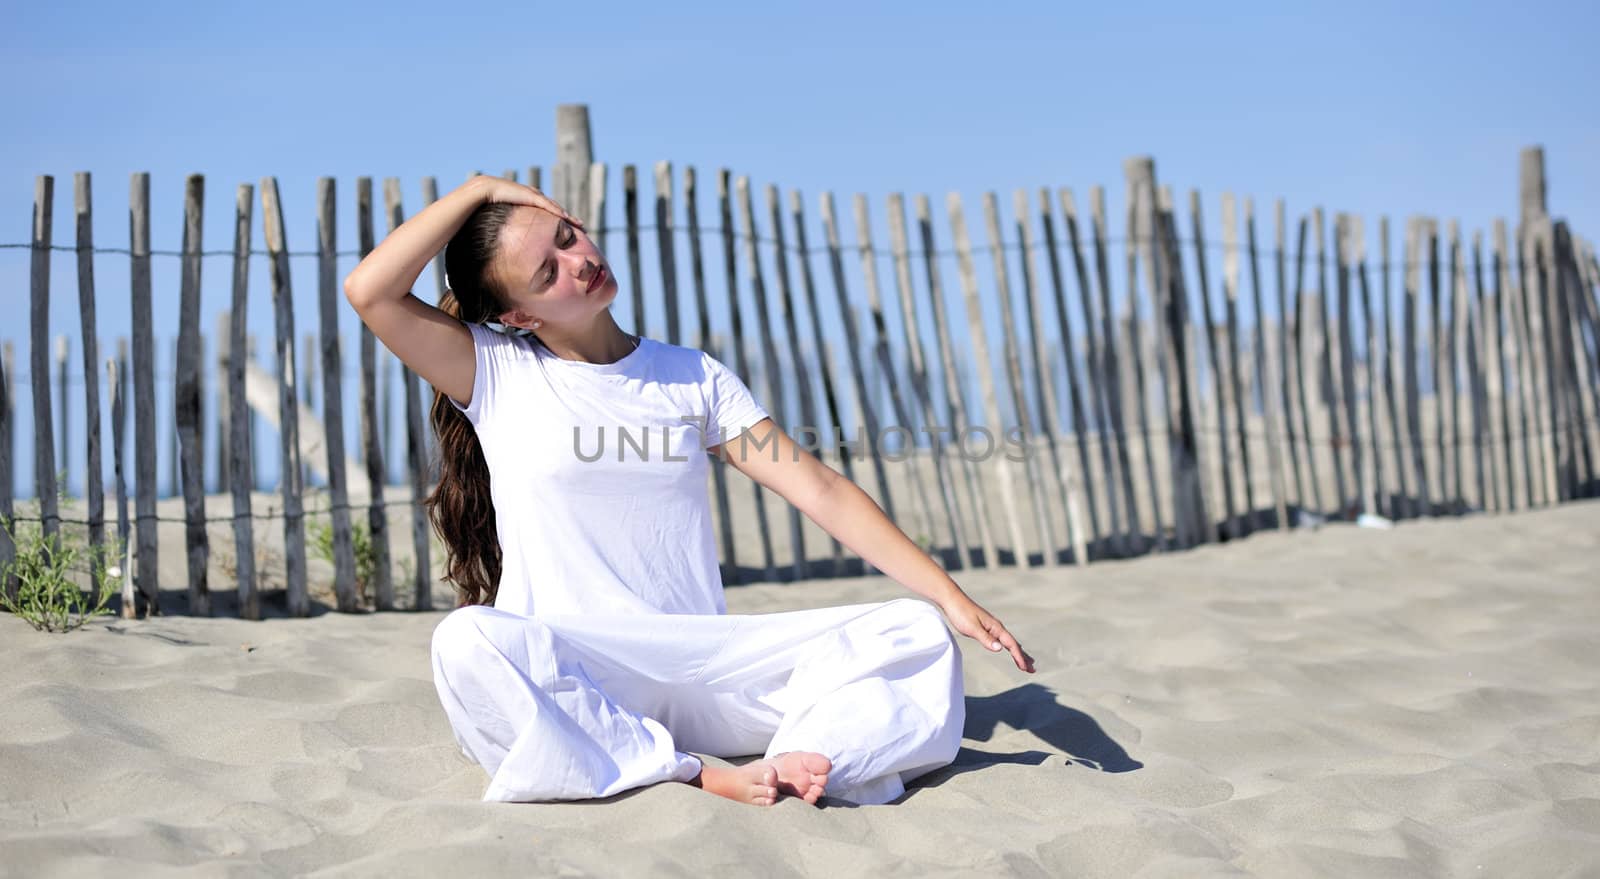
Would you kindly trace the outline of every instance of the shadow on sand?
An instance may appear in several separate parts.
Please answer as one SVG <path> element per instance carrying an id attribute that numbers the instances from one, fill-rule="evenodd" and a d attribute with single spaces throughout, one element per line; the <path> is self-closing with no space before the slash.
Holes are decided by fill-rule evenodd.
<path id="1" fill-rule="evenodd" d="M 1026 731 L 1048 744 L 1054 750 L 993 751 L 962 747 L 950 765 L 926 774 L 908 784 L 906 793 L 894 802 L 903 802 L 923 789 L 936 788 L 958 775 L 1004 764 L 1046 765 L 1059 756 L 1068 765 L 1074 764 L 1099 771 L 1120 773 L 1142 769 L 1144 764 L 1130 757 L 1126 750 L 1108 735 L 1090 715 L 1059 703 L 1053 689 L 1029 682 L 999 695 L 966 698 L 967 717 L 964 732 L 965 739 L 988 742 L 1002 724 L 1015 730 Z M 847 807 L 852 804 L 824 798 L 826 805 Z"/>

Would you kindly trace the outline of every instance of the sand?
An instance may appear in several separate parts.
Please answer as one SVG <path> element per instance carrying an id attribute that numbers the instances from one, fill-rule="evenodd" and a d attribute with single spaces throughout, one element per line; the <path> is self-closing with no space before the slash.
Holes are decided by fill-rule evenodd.
<path id="1" fill-rule="evenodd" d="M 431 683 L 426 644 L 443 612 L 244 620 L 174 616 L 138 621 L 105 620 L 64 636 L 39 633 L 7 614 L 0 626 L 0 876 L 367 875 L 1153 876 L 1600 876 L 1600 503 L 1526 513 L 1406 523 L 1389 532 L 1334 525 L 1313 533 L 1271 533 L 1191 552 L 1072 568 L 963 572 L 965 589 L 1009 624 L 1039 661 L 1033 677 L 962 638 L 970 720 L 957 763 L 919 780 L 899 803 L 877 807 L 739 806 L 683 785 L 662 785 L 584 804 L 482 804 L 485 774 L 458 753 Z M 908 595 L 882 576 L 729 588 L 730 612 L 766 612 Z"/>

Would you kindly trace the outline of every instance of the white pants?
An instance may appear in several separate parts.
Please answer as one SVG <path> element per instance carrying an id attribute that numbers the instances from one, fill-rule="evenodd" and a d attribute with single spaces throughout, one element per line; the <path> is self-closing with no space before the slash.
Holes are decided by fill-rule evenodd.
<path id="1" fill-rule="evenodd" d="M 433 679 L 461 750 L 491 774 L 485 801 L 539 801 L 602 797 L 653 782 L 694 780 L 702 765 L 689 751 L 722 757 L 802 751 L 818 752 L 832 760 L 827 795 L 863 805 L 889 802 L 904 793 L 904 782 L 952 762 L 959 748 L 965 717 L 960 653 L 938 610 L 921 600 L 895 601 L 760 615 L 580 615 L 525 617 L 481 605 L 455 609 L 436 627 L 432 641 Z"/>

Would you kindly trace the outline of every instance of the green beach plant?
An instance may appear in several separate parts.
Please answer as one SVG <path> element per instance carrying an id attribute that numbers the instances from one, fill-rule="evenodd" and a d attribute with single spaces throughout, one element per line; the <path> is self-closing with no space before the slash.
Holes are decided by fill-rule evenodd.
<path id="1" fill-rule="evenodd" d="M 377 566 L 377 558 L 368 526 L 361 521 L 351 521 L 351 539 L 356 571 L 357 594 L 365 601 L 371 600 L 369 589 Z M 312 551 L 316 557 L 332 564 L 335 558 L 334 549 L 333 528 L 331 522 L 318 520 L 309 524 Z"/>
<path id="2" fill-rule="evenodd" d="M 121 541 L 114 535 L 109 536 L 107 547 L 89 547 L 86 537 L 64 527 L 53 535 L 45 535 L 39 524 L 6 519 L 0 523 L 15 544 L 15 559 L 0 567 L 0 583 L 16 582 L 15 595 L 0 587 L 0 607 L 43 631 L 64 632 L 80 627 L 98 616 L 109 614 L 108 602 L 119 590 L 123 572 L 116 562 L 122 555 Z"/>

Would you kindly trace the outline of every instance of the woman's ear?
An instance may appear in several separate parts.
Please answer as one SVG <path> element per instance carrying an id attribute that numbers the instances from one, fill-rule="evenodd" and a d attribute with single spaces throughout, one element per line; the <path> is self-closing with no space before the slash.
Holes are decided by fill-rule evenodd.
<path id="1" fill-rule="evenodd" d="M 542 325 L 542 320 L 534 317 L 521 310 L 513 309 L 503 313 L 498 317 L 499 322 L 507 326 L 512 326 L 527 329 L 539 329 Z"/>

